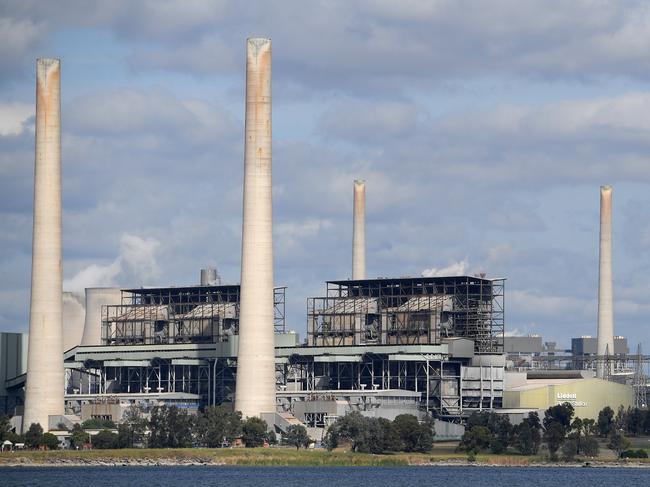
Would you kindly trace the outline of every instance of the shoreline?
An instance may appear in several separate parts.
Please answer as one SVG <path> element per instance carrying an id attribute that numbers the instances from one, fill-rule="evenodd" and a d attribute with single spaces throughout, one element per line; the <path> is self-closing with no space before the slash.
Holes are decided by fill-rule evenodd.
<path id="1" fill-rule="evenodd" d="M 180 466 L 289 467 L 462 467 L 489 468 L 489 467 L 530 468 L 650 468 L 650 461 L 606 459 L 566 462 L 551 462 L 539 457 L 522 457 L 511 455 L 498 456 L 492 455 L 479 456 L 475 462 L 469 462 L 466 458 L 432 454 L 409 454 L 377 455 L 337 451 L 333 452 L 306 450 L 271 449 L 185 450 L 126 450 L 54 451 L 6 452 L 0 454 L 0 472 L 3 467 L 13 468 L 74 467 L 162 467 Z"/>

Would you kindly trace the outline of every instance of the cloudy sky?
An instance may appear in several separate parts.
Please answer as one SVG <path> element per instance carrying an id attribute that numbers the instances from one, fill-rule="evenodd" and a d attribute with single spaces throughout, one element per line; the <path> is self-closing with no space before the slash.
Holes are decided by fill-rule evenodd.
<path id="1" fill-rule="evenodd" d="M 417 276 L 424 272 L 485 272 L 492 277 L 506 277 L 506 330 L 516 334 L 538 333 L 567 347 L 570 337 L 596 333 L 599 185 L 614 186 L 615 333 L 629 336 L 632 350 L 640 340 L 650 353 L 650 35 L 650 8 L 646 2 L 612 0 L 540 1 L 461 1 L 323 1 L 245 2 L 183 0 L 102 2 L 5 0 L 0 7 L 0 330 L 27 330 L 32 227 L 35 57 L 62 58 L 64 249 L 65 287 L 194 284 L 203 266 L 216 265 L 226 282 L 239 282 L 243 161 L 244 38 L 265 35 L 273 38 L 274 195 L 276 282 L 288 286 L 289 328 L 304 331 L 307 296 L 322 294 L 325 280 L 350 277 L 352 179 L 367 180 L 368 276 Z"/>

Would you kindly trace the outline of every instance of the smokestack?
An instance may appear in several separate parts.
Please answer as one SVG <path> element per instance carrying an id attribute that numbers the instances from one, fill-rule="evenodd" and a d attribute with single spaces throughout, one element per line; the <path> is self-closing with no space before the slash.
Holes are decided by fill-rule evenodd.
<path id="1" fill-rule="evenodd" d="M 64 384 L 62 328 L 62 272 L 61 229 L 61 157 L 60 134 L 60 61 L 56 59 L 38 59 L 36 65 L 36 116 L 35 149 L 34 206 L 31 289 L 27 376 L 23 422 L 23 432 L 33 423 L 40 423 L 44 430 L 49 430 L 48 415 L 64 415 Z"/>
<path id="2" fill-rule="evenodd" d="M 259 416 L 264 412 L 275 412 L 274 308 L 273 287 L 272 198 L 271 111 L 271 40 L 262 38 L 247 39 L 244 186 L 239 339 L 237 367 L 235 409 L 242 412 L 243 417 Z"/>
<path id="3" fill-rule="evenodd" d="M 613 352 L 614 348 L 613 333 L 613 311 L 612 256 L 612 187 L 603 185 L 600 189 L 600 250 L 599 273 L 598 316 L 597 349 L 598 355 L 603 356 Z M 598 367 L 598 376 L 602 378 L 606 376 L 605 361 L 600 361 Z"/>
<path id="4" fill-rule="evenodd" d="M 216 268 L 205 268 L 200 270 L 200 286 L 216 286 L 221 285 L 221 279 L 218 273 Z"/>
<path id="5" fill-rule="evenodd" d="M 361 180 L 354 180 L 353 203 L 353 244 L 352 267 L 352 280 L 366 279 L 365 260 L 365 181 Z"/>
<path id="6" fill-rule="evenodd" d="M 84 346 L 96 346 L 102 344 L 102 306 L 111 305 L 117 305 L 121 304 L 121 290 L 118 288 L 86 288 L 85 291 L 85 320 L 81 345 Z"/>
<path id="7" fill-rule="evenodd" d="M 83 295 L 71 292 L 63 292 L 62 323 L 63 321 L 63 351 L 66 351 L 81 344 L 84 327 L 85 317 L 85 300 Z"/>

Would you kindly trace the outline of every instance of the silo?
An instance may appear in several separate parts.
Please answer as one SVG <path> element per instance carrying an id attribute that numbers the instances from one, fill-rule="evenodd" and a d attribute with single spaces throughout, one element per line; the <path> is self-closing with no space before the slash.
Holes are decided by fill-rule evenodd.
<path id="1" fill-rule="evenodd" d="M 85 291 L 85 320 L 81 345 L 86 346 L 102 345 L 102 306 L 111 305 L 117 305 L 121 304 L 121 290 L 118 288 L 86 288 Z"/>
<path id="2" fill-rule="evenodd" d="M 274 308 L 273 293 L 272 193 L 271 114 L 271 40 L 262 38 L 247 39 L 246 80 L 245 146 L 241 278 L 239 342 L 237 365 L 235 409 L 241 412 L 244 417 L 258 416 L 262 413 L 275 412 Z"/>
<path id="3" fill-rule="evenodd" d="M 60 109 L 60 61 L 56 59 L 38 59 L 36 65 L 35 171 L 34 178 L 34 210 L 28 358 L 23 423 L 23 432 L 33 423 L 39 423 L 45 431 L 49 428 L 49 415 L 62 415 L 64 411 L 64 384 L 62 328 L 61 178 Z"/>

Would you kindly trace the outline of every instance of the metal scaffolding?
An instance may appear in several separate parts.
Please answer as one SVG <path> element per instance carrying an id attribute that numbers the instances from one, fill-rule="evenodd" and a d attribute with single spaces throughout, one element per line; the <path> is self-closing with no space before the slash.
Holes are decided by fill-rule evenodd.
<path id="1" fill-rule="evenodd" d="M 504 319 L 504 279 L 487 279 L 480 277 L 461 276 L 447 277 L 384 279 L 349 281 L 331 281 L 327 283 L 327 296 L 308 298 L 308 346 L 340 346 L 386 344 L 439 344 L 445 338 L 460 337 L 474 340 L 476 353 L 501 353 L 503 349 Z"/>
<path id="2" fill-rule="evenodd" d="M 239 327 L 239 297 L 240 289 L 238 285 L 225 285 L 223 286 L 198 286 L 178 288 L 132 289 L 123 291 L 121 305 L 102 306 L 102 343 L 106 345 L 124 345 L 227 342 L 230 336 L 237 335 Z M 285 287 L 274 288 L 275 313 L 274 322 L 276 332 L 285 330 Z"/>

